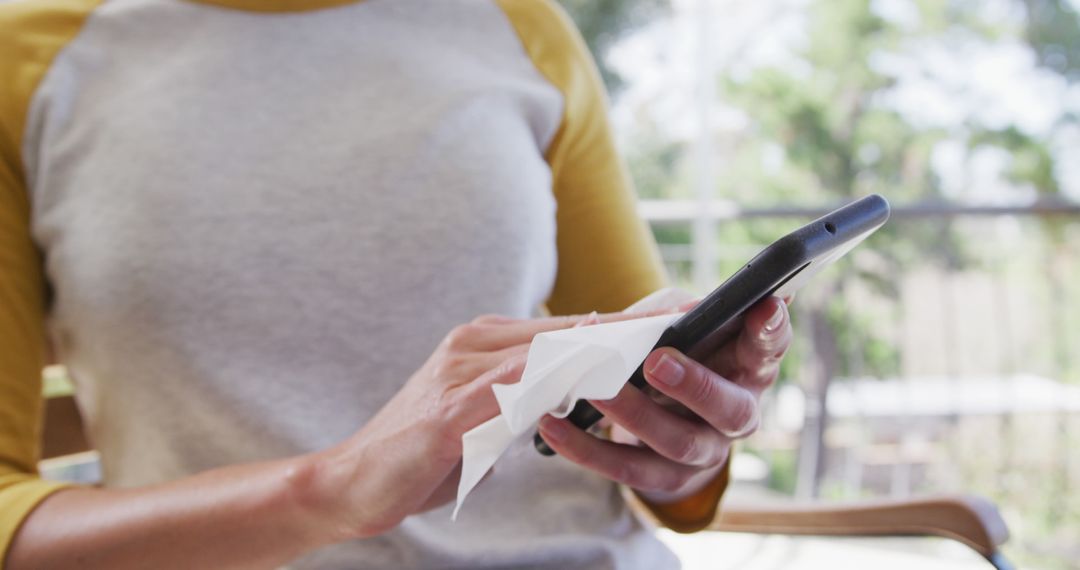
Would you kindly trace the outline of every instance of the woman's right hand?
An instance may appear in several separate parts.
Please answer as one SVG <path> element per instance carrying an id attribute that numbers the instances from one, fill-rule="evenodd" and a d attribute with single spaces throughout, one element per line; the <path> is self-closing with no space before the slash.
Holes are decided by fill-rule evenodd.
<path id="1" fill-rule="evenodd" d="M 642 316 L 619 314 L 598 316 L 594 315 L 519 320 L 498 316 L 483 316 L 450 331 L 431 356 L 392 399 L 356 434 L 336 447 L 313 456 L 315 488 L 328 508 L 341 540 L 377 535 L 398 525 L 407 516 L 442 505 L 454 498 L 460 470 L 463 434 L 499 414 L 491 385 L 520 380 L 530 342 L 536 334 L 586 324 Z"/>
<path id="2" fill-rule="evenodd" d="M 365 426 L 344 442 L 328 450 L 270 461 L 226 466 L 162 484 L 128 489 L 71 488 L 50 495 L 27 516 L 13 540 L 4 567 L 44 569 L 69 567 L 74 559 L 87 568 L 142 568 L 152 559 L 156 568 L 275 568 L 313 549 L 335 542 L 375 535 L 390 530 L 408 516 L 448 502 L 455 494 L 461 455 L 461 435 L 498 414 L 491 384 L 517 381 L 522 373 L 529 343 L 536 334 L 583 324 L 644 316 L 620 314 L 522 320 L 485 316 L 454 329 L 403 387 Z"/>

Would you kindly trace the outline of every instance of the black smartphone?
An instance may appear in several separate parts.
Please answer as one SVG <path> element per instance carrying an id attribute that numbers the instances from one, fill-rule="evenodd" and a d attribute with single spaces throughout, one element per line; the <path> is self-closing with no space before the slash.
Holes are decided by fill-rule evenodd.
<path id="1" fill-rule="evenodd" d="M 760 301 L 772 295 L 782 297 L 792 294 L 814 275 L 853 248 L 885 223 L 889 216 L 889 204 L 882 196 L 874 194 L 850 203 L 792 232 L 769 245 L 694 307 L 666 329 L 653 348 L 673 347 L 693 358 L 699 358 L 712 353 L 722 345 L 735 337 L 742 328 L 742 317 L 747 310 Z M 581 400 L 575 406 L 567 418 L 575 425 L 586 430 L 602 418 L 602 414 L 586 401 Z M 556 454 L 537 432 L 534 438 L 534 445 L 541 454 L 550 456 Z M 646 385 L 643 369 L 640 364 L 628 382 L 640 388 Z"/>

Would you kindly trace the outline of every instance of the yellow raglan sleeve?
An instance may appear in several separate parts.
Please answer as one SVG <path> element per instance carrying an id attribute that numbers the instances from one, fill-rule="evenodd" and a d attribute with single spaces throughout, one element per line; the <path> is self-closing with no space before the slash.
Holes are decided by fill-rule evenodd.
<path id="1" fill-rule="evenodd" d="M 616 148 L 608 116 L 606 95 L 597 70 L 585 44 L 567 14 L 552 0 L 497 0 L 522 40 L 523 46 L 537 68 L 564 96 L 563 121 L 547 152 L 557 206 L 557 237 L 558 269 L 554 289 L 546 307 L 554 314 L 586 313 L 594 310 L 604 312 L 620 310 L 664 285 L 666 278 L 654 239 L 636 211 L 635 196 L 625 165 Z M 643 502 L 659 522 L 679 532 L 692 532 L 706 527 L 712 521 L 729 478 L 727 465 L 719 477 L 699 493 L 675 504 L 653 505 Z"/>
<path id="2" fill-rule="evenodd" d="M 618 311 L 664 285 L 665 277 L 656 246 L 647 228 L 637 215 L 633 190 L 625 167 L 617 152 L 608 119 L 604 88 L 584 42 L 565 13 L 555 4 L 546 0 L 500 0 L 500 4 L 509 17 L 537 69 L 563 94 L 564 104 L 562 123 L 547 151 L 546 157 L 552 172 L 554 193 L 557 205 L 557 235 L 558 269 L 554 290 L 546 305 L 552 313 L 559 314 Z"/>
<path id="3" fill-rule="evenodd" d="M 0 4 L 0 566 L 22 521 L 38 503 L 65 485 L 39 479 L 36 466 L 39 454 L 43 403 L 41 375 L 45 356 L 44 318 L 46 290 L 42 260 L 31 238 L 30 225 L 30 206 L 20 149 L 30 99 L 56 53 L 74 37 L 91 8 L 91 2 L 66 0 L 19 0 Z"/>
<path id="4" fill-rule="evenodd" d="M 43 362 L 43 285 L 40 261 L 28 234 L 28 211 L 24 192 L 15 182 L 18 178 L 5 152 L 0 164 L 0 554 L 4 554 L 23 519 L 41 500 L 62 486 L 56 483 L 43 481 L 36 476 L 42 412 L 41 373 Z"/>

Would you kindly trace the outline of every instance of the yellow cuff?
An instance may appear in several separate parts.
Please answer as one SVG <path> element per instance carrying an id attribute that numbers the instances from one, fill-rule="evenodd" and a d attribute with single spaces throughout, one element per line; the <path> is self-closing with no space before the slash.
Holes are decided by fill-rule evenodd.
<path id="1" fill-rule="evenodd" d="M 20 474 L 14 475 L 0 476 L 0 569 L 5 566 L 4 562 L 13 539 L 25 519 L 38 505 L 42 501 L 55 492 L 73 486 L 69 483 L 40 480 L 36 476 Z M 25 480 L 16 482 L 11 480 L 17 477 Z"/>

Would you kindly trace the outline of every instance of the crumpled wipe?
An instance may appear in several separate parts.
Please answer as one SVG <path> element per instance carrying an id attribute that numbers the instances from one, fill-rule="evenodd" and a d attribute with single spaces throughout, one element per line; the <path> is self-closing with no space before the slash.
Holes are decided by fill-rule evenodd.
<path id="1" fill-rule="evenodd" d="M 673 313 L 657 316 L 567 329 L 539 334 L 532 341 L 521 380 L 514 384 L 492 385 L 501 413 L 463 435 L 463 463 L 455 508 L 451 518 L 456 519 L 465 499 L 508 448 L 520 439 L 531 439 L 539 421 L 546 413 L 565 418 L 580 399 L 605 400 L 616 396 L 668 326 L 682 315 Z M 670 288 L 655 292 L 627 308 L 624 312 L 648 312 L 672 308 L 693 299 L 688 292 Z"/>

